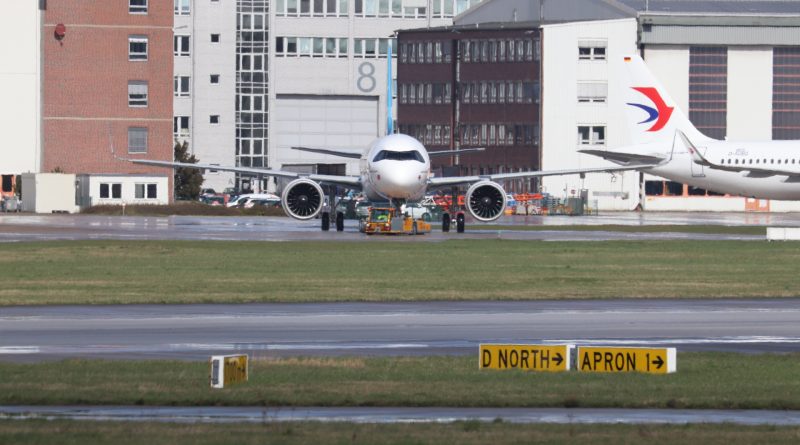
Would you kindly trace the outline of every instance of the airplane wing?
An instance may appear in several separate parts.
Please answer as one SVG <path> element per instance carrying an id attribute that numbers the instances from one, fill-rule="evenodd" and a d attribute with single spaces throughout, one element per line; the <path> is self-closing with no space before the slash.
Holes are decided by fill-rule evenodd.
<path id="1" fill-rule="evenodd" d="M 317 174 L 303 174 L 281 170 L 276 170 L 252 167 L 235 167 L 214 165 L 210 164 L 186 163 L 153 160 L 118 158 L 137 164 L 174 168 L 191 168 L 209 170 L 225 171 L 239 173 L 251 176 L 270 176 L 291 179 L 303 177 L 325 184 L 344 186 L 351 189 L 358 190 L 362 189 L 360 177 L 354 176 L 321 175 Z"/>
<path id="2" fill-rule="evenodd" d="M 660 156 L 656 154 L 648 155 L 632 153 L 626 153 L 615 151 L 611 151 L 591 149 L 584 149 L 577 152 L 593 155 L 617 163 L 626 165 L 635 164 L 657 164 L 666 160 L 666 156 Z"/>
<path id="3" fill-rule="evenodd" d="M 434 177 L 429 179 L 429 184 L 432 188 L 448 186 L 465 185 L 485 180 L 494 181 L 509 179 L 529 178 L 534 177 L 556 176 L 591 173 L 613 173 L 618 172 L 644 169 L 653 167 L 657 165 L 656 163 L 650 163 L 612 167 L 604 167 L 577 169 L 555 170 L 531 171 L 470 176 L 452 177 Z"/>
<path id="4" fill-rule="evenodd" d="M 484 151 L 486 149 L 482 147 L 475 147 L 477 148 L 472 148 L 452 150 L 432 151 L 427 151 L 429 157 L 439 157 L 455 155 Z"/>
<path id="5" fill-rule="evenodd" d="M 348 158 L 355 159 L 360 159 L 363 155 L 363 151 L 340 150 L 334 149 L 314 148 L 308 147 L 304 147 L 294 146 L 290 149 L 309 152 L 329 155 Z"/>

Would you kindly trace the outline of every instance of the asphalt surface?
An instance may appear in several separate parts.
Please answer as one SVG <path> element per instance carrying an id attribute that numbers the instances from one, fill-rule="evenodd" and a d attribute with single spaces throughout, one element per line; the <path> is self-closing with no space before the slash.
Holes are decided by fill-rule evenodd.
<path id="1" fill-rule="evenodd" d="M 258 423 L 302 421 L 373 423 L 443 423 L 472 420 L 491 422 L 501 419 L 505 422 L 514 423 L 585 424 L 655 424 L 731 423 L 745 425 L 774 425 L 785 426 L 800 425 L 800 411 L 742 410 L 595 409 L 575 408 L 460 408 L 435 407 L 431 408 L 375 407 L 293 407 L 278 408 L 258 407 L 140 407 L 118 406 L 0 406 L 0 419 L 56 419 L 122 421 L 148 421 L 194 423 L 231 423 L 235 422 Z"/>
<path id="2" fill-rule="evenodd" d="M 209 355 L 223 353 L 248 353 L 255 357 L 302 355 L 403 355 L 476 354 L 480 343 L 574 343 L 580 345 L 647 345 L 676 346 L 680 350 L 707 350 L 749 352 L 784 352 L 800 350 L 800 298 L 785 299 L 731 300 L 619 300 L 510 302 L 461 302 L 208 305 L 147 305 L 8 307 L 0 308 L 0 361 L 30 361 L 66 357 L 140 358 L 172 358 L 207 361 Z"/>
<path id="3" fill-rule="evenodd" d="M 800 226 L 800 217 L 796 214 L 702 213 L 671 213 L 619 212 L 583 217 L 551 216 L 504 216 L 494 223 L 505 225 L 530 225 L 547 227 L 553 229 L 540 231 L 492 230 L 484 224 L 468 221 L 466 233 L 442 233 L 437 226 L 429 235 L 412 237 L 370 237 L 358 232 L 358 223 L 353 220 L 345 220 L 345 232 L 321 232 L 319 220 L 301 221 L 286 217 L 210 217 L 188 216 L 154 217 L 129 217 L 85 215 L 56 215 L 0 214 L 0 242 L 64 240 L 218 240 L 283 241 L 313 240 L 349 241 L 387 240 L 425 242 L 438 242 L 451 239 L 496 239 L 556 241 L 595 240 L 687 239 L 696 240 L 764 240 L 765 236 L 757 235 L 678 233 L 673 232 L 637 233 L 599 231 L 570 231 L 562 228 L 569 225 L 723 225 L 727 226 L 758 225 Z"/>

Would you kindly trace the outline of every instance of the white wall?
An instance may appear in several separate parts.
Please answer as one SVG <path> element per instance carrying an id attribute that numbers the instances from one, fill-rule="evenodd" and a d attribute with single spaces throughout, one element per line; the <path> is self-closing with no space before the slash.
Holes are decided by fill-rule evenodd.
<path id="1" fill-rule="evenodd" d="M 727 139 L 732 140 L 770 140 L 772 136 L 772 94 L 773 72 L 773 55 L 772 48 L 764 48 L 730 47 L 728 51 L 727 106 Z"/>
<path id="2" fill-rule="evenodd" d="M 81 199 L 85 202 L 88 201 L 92 205 L 111 205 L 134 204 L 154 204 L 165 205 L 169 203 L 169 196 L 171 192 L 168 188 L 168 177 L 164 176 L 139 176 L 117 175 L 87 175 L 80 179 L 89 181 L 88 191 L 89 195 L 89 200 Z M 112 184 L 119 183 L 122 187 L 121 199 L 107 198 L 100 198 L 100 183 Z M 135 184 L 153 184 L 154 182 L 157 186 L 157 197 L 154 199 L 145 198 L 141 199 L 136 198 L 135 189 Z"/>
<path id="3" fill-rule="evenodd" d="M 174 31 L 175 35 L 191 35 L 191 57 L 175 57 L 174 71 L 175 75 L 191 76 L 190 98 L 174 98 L 174 115 L 190 115 L 191 137 L 188 141 L 191 152 L 203 163 L 235 166 L 235 92 L 236 60 L 236 0 L 213 2 L 203 0 L 193 2 L 190 16 L 175 16 Z M 205 172 L 203 188 L 214 188 L 218 193 L 227 187 L 235 186 L 233 173 L 223 172 Z M 220 74 L 220 82 L 217 86 L 210 83 L 210 74 Z M 220 34 L 220 43 L 211 43 L 210 38 L 211 33 Z M 210 115 L 220 115 L 220 124 L 210 124 Z"/>
<path id="4" fill-rule="evenodd" d="M 0 16 L 0 93 L 0 121 L 2 125 L 0 132 L 0 174 L 17 174 L 25 172 L 38 172 L 40 168 L 41 152 L 41 16 L 36 0 L 2 2 L 3 10 Z"/>
<path id="5" fill-rule="evenodd" d="M 73 213 L 79 211 L 76 202 L 76 174 L 42 173 L 22 174 L 22 210 L 28 212 L 42 213 L 65 212 Z"/>
<path id="6" fill-rule="evenodd" d="M 585 148 L 602 149 L 604 146 L 579 146 L 577 138 L 577 126 L 582 125 L 606 125 L 606 147 L 616 147 L 626 144 L 628 137 L 622 111 L 622 93 L 615 79 L 613 61 L 636 51 L 636 19 L 615 20 L 544 25 L 543 30 L 543 89 L 542 170 L 601 167 L 614 165 L 597 157 L 579 153 L 578 149 Z M 597 200 L 600 210 L 631 210 L 638 204 L 638 172 L 628 172 L 612 176 L 608 174 L 591 174 L 582 179 L 577 175 L 543 178 L 544 191 L 559 197 L 570 196 L 584 188 L 590 189 L 590 200 Z M 577 85 L 579 81 L 608 82 L 608 99 L 606 103 L 577 103 Z M 607 40 L 607 59 L 603 61 L 578 61 L 578 42 L 584 40 Z"/>

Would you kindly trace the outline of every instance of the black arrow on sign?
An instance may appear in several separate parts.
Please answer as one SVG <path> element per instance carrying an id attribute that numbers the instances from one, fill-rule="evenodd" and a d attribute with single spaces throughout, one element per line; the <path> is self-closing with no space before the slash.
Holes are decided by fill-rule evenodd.
<path id="1" fill-rule="evenodd" d="M 559 365 L 563 362 L 563 358 L 561 354 L 557 352 L 554 358 L 554 362 L 556 363 L 556 366 L 561 366 Z"/>
<path id="2" fill-rule="evenodd" d="M 664 362 L 662 358 L 659 356 L 657 356 L 657 359 L 652 361 L 653 365 L 657 365 L 657 369 L 659 369 L 663 366 Z"/>

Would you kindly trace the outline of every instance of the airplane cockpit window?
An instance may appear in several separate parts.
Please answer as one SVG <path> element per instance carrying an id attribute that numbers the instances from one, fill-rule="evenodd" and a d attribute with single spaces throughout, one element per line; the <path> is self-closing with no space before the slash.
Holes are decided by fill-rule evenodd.
<path id="1" fill-rule="evenodd" d="M 396 160 L 400 161 L 413 160 L 424 164 L 424 160 L 420 152 L 415 150 L 407 151 L 396 151 L 382 150 L 374 157 L 373 162 L 377 162 L 383 160 Z"/>

